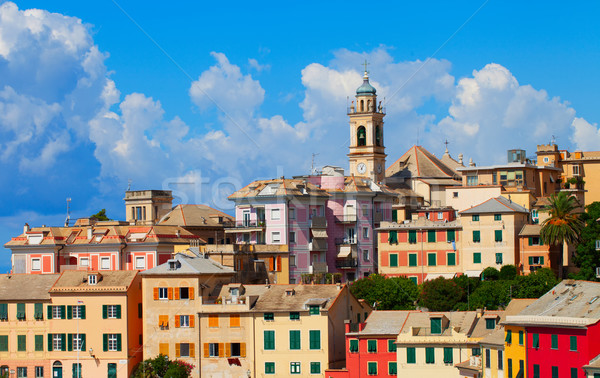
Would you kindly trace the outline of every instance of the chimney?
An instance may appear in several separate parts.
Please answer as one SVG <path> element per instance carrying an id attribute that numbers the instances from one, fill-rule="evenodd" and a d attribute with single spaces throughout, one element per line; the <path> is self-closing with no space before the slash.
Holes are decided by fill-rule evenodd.
<path id="1" fill-rule="evenodd" d="M 458 163 L 461 165 L 463 165 L 463 155 L 461 152 L 458 156 L 458 160 L 459 158 Z"/>
<path id="2" fill-rule="evenodd" d="M 176 231 L 176 237 L 179 238 L 180 238 L 180 231 L 178 228 Z"/>
<path id="3" fill-rule="evenodd" d="M 23 228 L 23 233 L 25 234 L 30 231 L 30 228 L 28 223 L 25 223 L 24 227 Z"/>
<path id="4" fill-rule="evenodd" d="M 91 239 L 93 234 L 93 229 L 94 228 L 90 227 L 88 228 L 87 229 L 87 239 Z"/>

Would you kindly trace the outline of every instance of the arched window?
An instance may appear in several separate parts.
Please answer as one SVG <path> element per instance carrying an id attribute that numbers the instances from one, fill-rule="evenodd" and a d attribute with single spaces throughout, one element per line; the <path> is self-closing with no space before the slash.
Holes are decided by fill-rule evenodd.
<path id="1" fill-rule="evenodd" d="M 361 100 L 360 103 L 360 112 L 364 112 L 365 111 L 364 108 L 364 100 Z"/>
<path id="2" fill-rule="evenodd" d="M 360 126 L 357 131 L 357 145 L 360 146 L 365 146 L 366 144 L 366 130 L 364 126 Z"/>
<path id="3" fill-rule="evenodd" d="M 376 146 L 382 146 L 381 129 L 379 125 L 376 125 L 375 130 L 375 136 Z"/>
<path id="4" fill-rule="evenodd" d="M 372 106 L 372 100 L 368 100 L 367 105 L 367 110 L 368 112 L 372 112 L 373 111 Z"/>

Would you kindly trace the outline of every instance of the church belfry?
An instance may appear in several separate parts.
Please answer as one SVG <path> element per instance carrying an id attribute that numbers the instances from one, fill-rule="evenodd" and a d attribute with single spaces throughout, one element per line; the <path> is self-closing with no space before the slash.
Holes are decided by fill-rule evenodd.
<path id="1" fill-rule="evenodd" d="M 383 135 L 383 119 L 385 112 L 381 104 L 381 102 L 377 103 L 376 89 L 369 82 L 369 78 L 365 63 L 365 70 L 363 78 L 363 84 L 357 89 L 355 102 L 353 101 L 348 113 L 350 125 L 350 145 L 349 150 L 350 173 L 356 176 L 360 176 L 372 178 L 377 182 L 383 181 L 385 174 L 385 158 L 386 158 Z"/>

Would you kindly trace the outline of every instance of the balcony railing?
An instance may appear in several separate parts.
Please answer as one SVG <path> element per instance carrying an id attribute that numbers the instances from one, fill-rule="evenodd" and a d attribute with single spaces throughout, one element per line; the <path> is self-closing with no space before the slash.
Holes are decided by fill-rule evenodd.
<path id="1" fill-rule="evenodd" d="M 312 228 L 316 228 L 323 229 L 327 227 L 327 222 L 325 217 L 323 216 L 311 216 L 310 223 L 311 221 L 310 226 Z"/>
<path id="2" fill-rule="evenodd" d="M 374 214 L 374 222 L 381 222 L 383 219 L 383 213 L 380 211 L 375 211 Z"/>
<path id="3" fill-rule="evenodd" d="M 326 262 L 313 262 L 309 267 L 309 273 L 312 274 L 323 273 L 327 273 L 328 271 L 328 267 Z"/>
<path id="4" fill-rule="evenodd" d="M 355 258 L 346 258 L 344 259 L 337 259 L 335 264 L 337 269 L 352 269 L 357 267 L 358 265 L 358 260 Z"/>
<path id="5" fill-rule="evenodd" d="M 357 244 L 357 240 L 356 236 L 352 238 L 347 237 L 341 238 L 335 238 L 335 241 L 336 245 L 345 245 L 349 244 L 354 245 L 352 244 Z"/>
<path id="6" fill-rule="evenodd" d="M 327 251 L 328 247 L 327 239 L 320 239 L 314 238 L 309 244 L 309 249 L 312 251 Z"/>
<path id="7" fill-rule="evenodd" d="M 335 215 L 335 221 L 338 223 L 355 223 L 357 220 L 357 215 L 355 214 L 343 214 L 339 215 Z"/>
<path id="8" fill-rule="evenodd" d="M 264 220 L 236 220 L 234 221 L 229 221 L 223 222 L 224 227 L 227 228 L 255 228 L 260 227 L 264 228 L 266 225 L 266 221 Z"/>

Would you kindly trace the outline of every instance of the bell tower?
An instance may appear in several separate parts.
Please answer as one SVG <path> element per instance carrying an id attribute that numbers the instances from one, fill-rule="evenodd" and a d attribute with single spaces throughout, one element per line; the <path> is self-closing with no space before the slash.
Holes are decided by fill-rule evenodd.
<path id="1" fill-rule="evenodd" d="M 365 68 L 362 85 L 356 90 L 356 100 L 353 101 L 348 113 L 350 128 L 350 142 L 349 153 L 350 173 L 356 176 L 368 177 L 373 179 L 377 182 L 383 181 L 385 177 L 385 158 L 386 158 L 383 135 L 383 118 L 385 115 L 385 111 L 381 104 L 377 102 L 376 90 L 369 82 L 368 72 L 366 68 L 367 64 L 365 61 Z"/>

